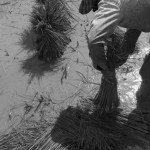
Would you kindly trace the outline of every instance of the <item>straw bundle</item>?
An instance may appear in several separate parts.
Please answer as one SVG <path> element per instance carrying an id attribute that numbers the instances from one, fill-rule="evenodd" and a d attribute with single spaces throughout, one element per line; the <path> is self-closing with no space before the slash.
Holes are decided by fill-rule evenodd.
<path id="1" fill-rule="evenodd" d="M 11 131 L 0 136 L 0 150 L 61 150 L 125 150 L 127 145 L 131 142 L 136 145 L 142 146 L 150 142 L 145 138 L 145 134 L 148 132 L 144 125 L 144 121 L 139 120 L 143 120 L 140 111 L 137 117 L 139 118 L 137 123 L 136 118 L 134 113 L 134 119 L 129 121 L 127 114 L 113 113 L 108 115 L 104 117 L 99 118 L 95 115 L 95 111 L 94 104 L 91 103 L 91 100 L 85 99 L 81 101 L 80 106 L 74 107 L 69 107 L 66 109 L 61 111 L 59 117 L 55 118 L 56 122 L 52 121 L 46 119 L 49 112 L 45 112 L 45 116 L 40 119 L 36 120 L 31 112 L 31 115 L 21 121 L 20 124 L 15 127 L 13 127 Z M 90 104 L 91 108 L 86 107 Z M 48 118 L 51 118 L 50 114 Z M 138 124 L 142 124 L 139 126 Z"/>
<path id="2" fill-rule="evenodd" d="M 11 131 L 0 136 L 0 150 L 29 150 L 32 145 L 38 140 L 50 125 L 51 124 L 43 120 L 37 121 L 29 119 L 28 119 L 26 120 L 25 120 L 18 125 L 18 127 L 15 127 L 11 129 Z"/>
<path id="3" fill-rule="evenodd" d="M 119 99 L 117 89 L 117 82 L 115 70 L 121 65 L 125 63 L 127 59 L 129 54 L 129 50 L 126 52 L 121 51 L 121 49 L 119 49 L 122 43 L 124 35 L 124 32 L 118 28 L 117 28 L 111 37 L 111 41 L 106 41 L 107 43 L 106 57 L 108 66 L 108 70 L 104 71 L 102 71 L 102 78 L 100 88 L 98 93 L 95 98 L 95 105 L 97 106 L 98 110 L 98 115 L 100 115 L 111 112 L 111 110 L 116 110 L 119 105 Z M 138 50 L 137 49 L 136 47 L 134 52 Z"/>
<path id="4" fill-rule="evenodd" d="M 119 112 L 115 112 L 99 118 L 95 115 L 95 106 L 92 100 L 88 99 L 81 99 L 79 104 L 75 107 L 69 107 L 66 109 L 61 111 L 58 117 L 54 115 L 57 112 L 52 112 L 51 107 L 45 105 L 46 108 L 41 107 L 37 112 L 30 113 L 26 116 L 22 118 L 20 124 L 14 127 L 7 133 L 0 135 L 0 150 L 62 150 L 126 150 L 126 146 L 130 143 L 141 146 L 149 144 L 149 139 L 144 136 L 149 134 L 145 125 L 145 121 L 143 120 L 143 116 L 139 110 L 138 116 L 136 112 L 131 113 L 134 117 L 134 119 L 128 120 L 128 114 L 120 114 Z M 42 119 L 37 118 L 41 113 L 42 109 L 44 112 L 40 118 Z M 36 110 L 38 106 L 32 109 Z"/>
<path id="5" fill-rule="evenodd" d="M 128 121 L 126 115 L 112 114 L 108 116 L 103 117 L 100 119 L 97 118 L 94 113 L 90 114 L 89 114 L 88 110 L 84 110 L 80 107 L 78 106 L 76 107 L 69 107 L 61 112 L 59 116 L 56 121 L 55 125 L 50 129 L 45 132 L 30 148 L 30 150 L 53 150 L 51 149 L 60 150 L 124 150 L 126 146 L 126 145 L 130 140 L 136 144 L 142 145 L 143 144 L 147 142 L 139 133 L 139 135 L 134 133 L 133 130 L 126 126 Z M 141 132 L 145 132 L 144 128 Z M 135 125 L 136 124 L 133 124 L 133 129 Z M 132 135 L 130 134 L 132 131 Z"/>
<path id="6" fill-rule="evenodd" d="M 33 11 L 31 15 L 31 22 L 33 31 L 37 34 L 36 47 L 40 59 L 50 62 L 50 61 L 54 61 L 61 57 L 70 41 L 70 33 L 72 29 L 70 20 L 71 18 L 71 14 L 68 7 L 66 2 L 61 0 L 46 0 L 38 3 L 40 4 L 33 7 Z M 44 4 L 41 3 L 43 2 Z"/>

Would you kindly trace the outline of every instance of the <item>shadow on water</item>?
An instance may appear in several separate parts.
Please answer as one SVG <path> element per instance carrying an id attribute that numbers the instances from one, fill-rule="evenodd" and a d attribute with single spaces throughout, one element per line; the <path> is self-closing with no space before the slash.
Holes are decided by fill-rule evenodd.
<path id="1" fill-rule="evenodd" d="M 35 42 L 37 38 L 37 35 L 32 31 L 31 27 L 26 28 L 28 29 L 24 29 L 20 36 L 20 39 L 18 43 L 17 44 L 21 46 L 22 49 L 27 51 L 28 53 L 31 52 L 35 52 L 35 48 L 36 48 Z"/>
<path id="2" fill-rule="evenodd" d="M 29 58 L 23 61 L 21 65 L 21 69 L 24 73 L 25 74 L 29 75 L 30 80 L 28 81 L 31 81 L 35 78 L 39 79 L 38 80 L 46 74 L 44 73 L 50 72 L 55 73 L 60 70 L 60 67 L 62 63 L 63 59 L 58 60 L 60 61 L 47 63 L 46 62 L 39 60 L 38 56 L 36 55 L 34 55 Z"/>
<path id="3" fill-rule="evenodd" d="M 26 28 L 28 29 L 24 29 L 20 37 L 20 39 L 18 43 L 18 45 L 20 45 L 23 51 L 24 49 L 28 53 L 34 54 L 27 59 L 23 61 L 21 65 L 21 69 L 24 73 L 29 75 L 29 83 L 31 83 L 34 78 L 37 78 L 38 80 L 47 72 L 51 72 L 55 73 L 56 72 L 60 69 L 59 67 L 61 66 L 62 62 L 65 58 L 58 58 L 60 59 L 56 61 L 46 62 L 42 61 L 39 57 L 36 48 L 36 42 L 38 38 L 38 36 L 32 31 L 31 27 Z"/>

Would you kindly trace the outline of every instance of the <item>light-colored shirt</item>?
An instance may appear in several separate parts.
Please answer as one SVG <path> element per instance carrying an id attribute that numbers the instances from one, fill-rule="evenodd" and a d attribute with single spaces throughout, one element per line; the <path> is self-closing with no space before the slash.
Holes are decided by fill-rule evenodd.
<path id="1" fill-rule="evenodd" d="M 119 11 L 120 15 L 118 25 L 119 25 L 126 28 L 130 28 L 137 29 L 143 32 L 150 32 L 150 0 L 119 0 L 120 2 L 120 8 L 119 6 L 120 13 Z"/>
<path id="2" fill-rule="evenodd" d="M 92 22 L 91 29 L 89 35 L 89 40 L 91 40 L 95 43 L 99 42 L 101 39 L 109 37 L 113 32 L 117 26 L 118 26 L 131 29 L 137 29 L 143 32 L 150 32 L 150 0 L 101 0 L 98 4 L 98 9 L 95 14 L 94 18 Z"/>

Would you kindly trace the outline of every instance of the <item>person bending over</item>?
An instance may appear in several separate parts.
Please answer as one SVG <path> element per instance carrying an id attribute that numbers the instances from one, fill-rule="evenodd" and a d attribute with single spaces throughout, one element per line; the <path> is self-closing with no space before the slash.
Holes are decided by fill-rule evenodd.
<path id="1" fill-rule="evenodd" d="M 79 12 L 84 15 L 84 14 L 88 14 L 92 9 L 95 13 L 95 15 L 91 25 L 90 30 L 88 34 L 88 42 L 89 54 L 92 60 L 94 68 L 95 68 L 102 71 L 103 70 L 107 70 L 108 68 L 106 60 L 105 55 L 104 47 L 106 43 L 105 40 L 109 38 L 113 33 L 117 27 L 122 27 L 128 29 L 125 33 L 124 38 L 121 45 L 119 49 L 120 50 L 126 54 L 122 54 L 121 61 L 120 65 L 122 65 L 127 59 L 130 54 L 132 54 L 135 48 L 136 43 L 142 31 L 143 32 L 149 32 L 150 30 L 150 0 L 82 0 L 79 8 Z"/>

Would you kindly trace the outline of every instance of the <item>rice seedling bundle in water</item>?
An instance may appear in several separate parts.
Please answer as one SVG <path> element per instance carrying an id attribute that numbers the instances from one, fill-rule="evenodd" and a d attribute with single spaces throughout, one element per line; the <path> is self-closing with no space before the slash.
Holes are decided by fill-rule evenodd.
<path id="1" fill-rule="evenodd" d="M 66 2 L 61 0 L 45 0 L 43 5 L 42 2 L 37 5 L 33 7 L 33 11 L 31 15 L 31 22 L 33 31 L 37 34 L 36 47 L 38 54 L 41 59 L 49 62 L 51 61 L 55 61 L 59 58 L 61 57 L 70 41 L 70 33 L 72 29 L 70 20 L 71 18 L 71 14 L 68 7 Z"/>
<path id="2" fill-rule="evenodd" d="M 107 42 L 106 57 L 108 66 L 108 70 L 106 71 L 102 71 L 102 76 L 100 88 L 95 98 L 95 100 L 94 102 L 97 107 L 98 116 L 99 115 L 105 114 L 111 112 L 111 110 L 116 110 L 119 105 L 119 100 L 117 88 L 117 83 L 116 74 L 115 70 L 121 65 L 125 63 L 129 54 L 128 50 L 125 51 L 127 52 L 121 51 L 120 47 L 122 43 L 124 35 L 124 33 L 121 29 L 117 28 L 111 37 L 110 36 L 111 41 L 105 41 Z M 136 46 L 134 52 L 138 50 Z M 125 60 L 124 58 L 125 56 Z"/>
<path id="3" fill-rule="evenodd" d="M 40 119 L 36 120 L 33 116 L 33 114 L 22 120 L 19 125 L 15 126 L 8 132 L 0 136 L 0 150 L 126 150 L 126 144 L 131 141 L 135 144 L 141 144 L 141 146 L 147 142 L 144 134 L 148 131 L 144 128 L 138 127 L 135 121 L 131 121 L 132 127 L 128 126 L 128 116 L 125 114 L 113 113 L 99 119 L 95 114 L 95 110 L 94 106 L 91 102 L 93 101 L 87 99 L 83 99 L 79 105 L 75 107 L 70 106 L 66 109 L 62 110 L 57 118 L 52 118 L 56 121 L 46 119 L 49 112 L 45 112 L 45 116 Z M 89 108 L 85 107 L 90 104 L 94 107 Z M 138 134 L 133 131 L 138 129 Z"/>
<path id="4" fill-rule="evenodd" d="M 127 124 L 127 119 L 125 114 L 125 116 L 118 114 L 113 113 L 99 119 L 96 117 L 94 113 L 90 114 L 89 114 L 88 110 L 83 110 L 81 105 L 81 107 L 76 106 L 78 107 L 69 107 L 61 112 L 59 116 L 56 121 L 55 125 L 50 129 L 45 132 L 30 148 L 30 150 L 124 150 L 125 146 L 127 145 L 123 142 L 129 139 L 128 138 L 136 143 L 140 142 L 138 138 L 144 141 L 143 137 L 139 135 L 134 133 L 130 134 L 132 130 L 124 124 Z"/>

